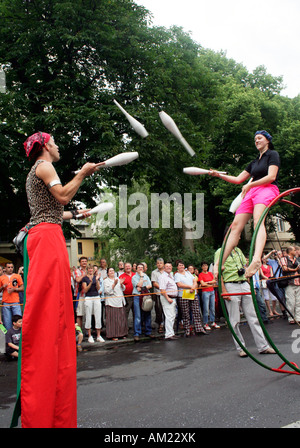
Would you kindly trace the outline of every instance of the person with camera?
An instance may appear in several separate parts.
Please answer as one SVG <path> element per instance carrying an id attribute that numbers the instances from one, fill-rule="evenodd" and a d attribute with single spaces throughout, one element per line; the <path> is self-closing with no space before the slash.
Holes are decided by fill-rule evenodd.
<path id="1" fill-rule="evenodd" d="M 300 281 L 299 277 L 300 269 L 300 264 L 296 257 L 296 246 L 291 246 L 287 248 L 287 256 L 281 259 L 282 267 L 285 276 L 291 276 L 291 279 L 288 280 L 288 284 L 285 290 L 286 304 L 289 311 L 294 315 L 294 319 L 289 315 L 288 319 L 290 324 L 294 324 L 300 322 Z"/>
<path id="2" fill-rule="evenodd" d="M 274 354 L 275 352 L 268 344 L 261 327 L 255 311 L 251 295 L 250 286 L 245 276 L 246 259 L 242 251 L 236 246 L 231 252 L 225 262 L 221 280 L 222 284 L 222 292 L 225 302 L 231 326 L 244 347 L 246 347 L 244 339 L 239 328 L 240 320 L 240 309 L 241 309 L 247 321 L 255 342 L 256 346 L 260 354 Z M 235 346 L 239 353 L 239 357 L 247 357 L 247 353 L 240 347 L 235 338 L 233 338 Z M 215 263 L 219 262 L 221 249 L 218 249 L 215 254 Z M 226 294 L 236 294 L 227 296 Z M 249 293 L 246 295 L 241 293 Z"/>

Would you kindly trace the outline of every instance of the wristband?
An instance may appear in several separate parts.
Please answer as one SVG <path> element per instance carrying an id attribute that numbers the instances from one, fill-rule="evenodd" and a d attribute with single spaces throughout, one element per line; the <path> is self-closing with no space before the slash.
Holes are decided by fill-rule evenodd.
<path id="1" fill-rule="evenodd" d="M 74 210 L 70 210 L 71 215 L 72 213 L 72 218 L 75 219 L 77 219 L 77 216 L 75 216 L 79 213 L 78 212 L 75 208 Z"/>

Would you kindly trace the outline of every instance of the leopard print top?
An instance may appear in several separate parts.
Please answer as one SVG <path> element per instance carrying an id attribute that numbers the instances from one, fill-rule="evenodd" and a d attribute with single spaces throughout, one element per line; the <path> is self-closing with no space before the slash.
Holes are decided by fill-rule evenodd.
<path id="1" fill-rule="evenodd" d="M 27 177 L 26 184 L 26 191 L 31 215 L 30 224 L 35 225 L 44 222 L 58 224 L 62 224 L 63 216 L 64 206 L 57 201 L 51 193 L 45 184 L 36 174 L 36 167 L 45 160 L 38 160 L 31 169 Z"/>

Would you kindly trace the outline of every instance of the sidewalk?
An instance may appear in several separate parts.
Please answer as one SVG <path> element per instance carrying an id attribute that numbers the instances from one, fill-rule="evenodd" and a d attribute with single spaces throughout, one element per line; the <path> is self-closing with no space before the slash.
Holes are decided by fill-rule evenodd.
<path id="1" fill-rule="evenodd" d="M 152 316 L 152 337 L 146 336 L 143 333 L 139 338 L 139 342 L 134 341 L 133 321 L 131 314 L 128 320 L 128 325 L 129 331 L 126 339 L 119 338 L 117 341 L 107 340 L 105 334 L 105 328 L 101 331 L 101 335 L 106 342 L 96 342 L 96 332 L 92 332 L 95 342 L 90 344 L 88 341 L 88 337 L 85 335 L 82 343 L 82 347 L 83 351 L 92 350 L 97 350 L 110 349 L 117 346 L 126 344 L 130 343 L 133 344 L 137 344 L 149 341 L 164 341 L 165 337 L 164 332 L 159 334 L 158 330 L 158 326 L 155 322 L 155 311 Z M 176 320 L 175 323 L 175 334 L 183 337 L 184 333 L 184 329 L 179 326 L 178 332 L 176 329 Z M 217 323 L 221 327 L 227 326 L 226 320 L 222 317 Z M 219 330 L 213 330 L 208 332 L 210 334 L 214 332 Z M 83 333 L 85 334 L 85 331 L 83 327 Z"/>

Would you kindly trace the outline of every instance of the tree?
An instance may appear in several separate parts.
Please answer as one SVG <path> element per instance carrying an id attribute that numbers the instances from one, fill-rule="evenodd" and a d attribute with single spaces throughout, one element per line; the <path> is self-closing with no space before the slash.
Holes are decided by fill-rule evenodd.
<path id="1" fill-rule="evenodd" d="M 139 72 L 139 44 L 132 41 L 141 39 L 146 29 L 146 12 L 144 8 L 138 7 L 130 1 L 72 1 L 52 0 L 32 1 L 15 0 L 1 2 L 0 59 L 5 70 L 7 82 L 7 93 L 0 95 L 1 118 L 0 141 L 6 152 L 5 165 L 1 167 L 1 180 L 2 210 L 8 221 L 3 220 L 1 234 L 6 233 L 11 238 L 20 226 L 25 224 L 29 217 L 24 187 L 29 165 L 24 159 L 23 143 L 27 135 L 39 130 L 46 130 L 54 134 L 60 147 L 62 162 L 57 167 L 63 183 L 69 181 L 73 171 L 86 160 L 104 159 L 119 152 L 122 145 L 122 129 L 114 123 L 117 115 L 112 105 L 112 95 L 117 93 L 119 82 L 124 84 L 133 92 L 136 76 L 131 75 Z M 96 182 L 89 180 L 75 197 L 91 206 L 97 189 Z M 113 173 L 106 173 L 107 183 L 113 179 Z M 128 175 L 125 168 L 123 175 L 125 179 Z"/>

